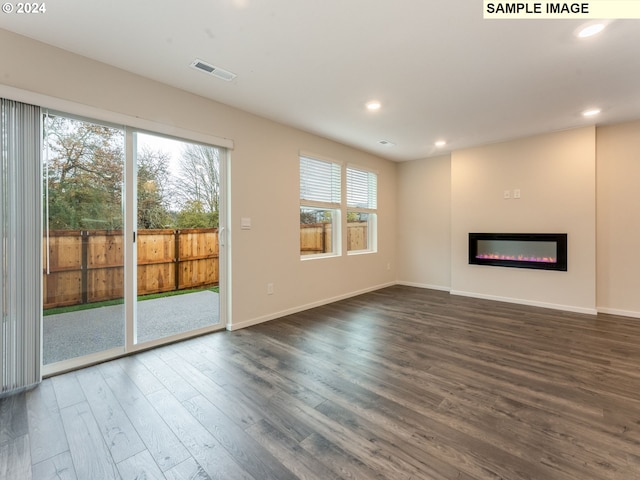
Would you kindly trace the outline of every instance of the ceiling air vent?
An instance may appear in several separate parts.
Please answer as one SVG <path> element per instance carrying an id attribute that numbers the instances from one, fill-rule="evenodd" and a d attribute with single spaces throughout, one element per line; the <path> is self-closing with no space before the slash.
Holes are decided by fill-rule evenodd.
<path id="1" fill-rule="evenodd" d="M 236 76 L 236 74 L 220 68 L 198 59 L 196 59 L 189 65 L 193 68 L 216 77 L 223 80 L 229 81 L 233 80 Z"/>

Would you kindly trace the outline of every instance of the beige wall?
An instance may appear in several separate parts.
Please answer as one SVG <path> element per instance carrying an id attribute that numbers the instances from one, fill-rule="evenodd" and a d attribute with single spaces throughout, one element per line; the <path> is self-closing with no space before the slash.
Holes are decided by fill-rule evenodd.
<path id="1" fill-rule="evenodd" d="M 640 318 L 640 221 L 640 160 L 640 120 L 596 128 L 590 127 L 480 147 L 453 153 L 450 172 L 446 157 L 419 160 L 398 165 L 398 278 L 400 283 L 450 289 L 454 292 L 590 312 L 595 309 L 600 312 Z M 500 231 L 567 231 L 569 235 L 569 271 L 565 273 L 485 267 L 467 265 L 467 232 L 489 229 Z M 503 192 L 516 188 L 521 189 L 522 199 L 503 200 Z M 444 215 L 450 207 L 452 211 L 450 225 Z M 448 190 L 451 195 L 451 207 L 445 197 Z M 452 262 L 445 266 L 442 259 Z"/>
<path id="2" fill-rule="evenodd" d="M 597 128 L 597 302 L 599 310 L 604 312 L 640 317 L 640 121 Z"/>
<path id="3" fill-rule="evenodd" d="M 451 289 L 452 293 L 593 313 L 596 307 L 595 226 L 595 127 L 587 127 L 452 152 L 452 156 L 421 160 L 398 165 L 398 278 L 401 283 Z M 468 265 L 468 236 L 469 232 L 492 232 L 515 233 L 531 232 L 568 233 L 568 272 L 562 272 Z M 521 199 L 504 199 L 504 191 L 508 189 L 513 196 L 513 189 L 520 189 Z"/>
<path id="4" fill-rule="evenodd" d="M 595 127 L 587 127 L 453 152 L 451 177 L 452 193 L 452 229 L 451 284 L 452 292 L 586 312 L 595 312 Z M 509 268 L 500 268 L 468 264 L 468 232 L 541 233 L 568 233 L 568 271 L 564 272 Z M 513 189 L 521 189 L 521 199 L 504 199 L 504 191 L 509 189 L 513 197 Z"/>
<path id="5" fill-rule="evenodd" d="M 450 267 L 451 249 L 450 222 L 451 218 L 451 164 L 450 156 L 446 155 L 419 161 L 405 162 L 398 165 L 398 214 L 397 218 L 398 234 L 397 244 L 398 272 L 398 279 L 403 284 L 422 287 L 449 290 L 451 284 Z"/>
<path id="6" fill-rule="evenodd" d="M 231 207 L 229 223 L 232 240 L 232 317 L 234 326 L 242 326 L 276 317 L 286 313 L 392 283 L 395 279 L 395 262 L 396 164 L 331 141 L 291 128 L 73 54 L 0 30 L 0 84 L 89 107 L 105 114 L 103 120 L 112 118 L 114 113 L 160 124 L 171 129 L 232 139 L 235 147 L 231 154 Z M 299 201 L 298 154 L 302 150 L 373 169 L 379 173 L 379 227 L 378 253 L 301 262 L 299 256 Z M 252 230 L 240 230 L 240 217 L 251 217 Z M 268 282 L 274 283 L 275 295 L 267 295 Z"/>
<path id="7" fill-rule="evenodd" d="M 0 30 L 0 84 L 90 107 L 110 118 L 115 113 L 166 126 L 168 132 L 228 138 L 234 142 L 231 164 L 231 202 L 233 314 L 234 325 L 242 326 L 394 282 L 396 278 L 402 283 L 446 289 L 482 296 L 590 311 L 596 306 L 601 310 L 640 317 L 639 276 L 640 194 L 636 184 L 640 174 L 640 121 L 594 129 L 584 128 L 459 151 L 447 156 L 396 164 L 345 146 L 143 78 Z M 298 254 L 298 151 L 302 150 L 375 169 L 379 172 L 379 254 L 300 262 Z M 466 234 L 471 230 L 522 231 L 567 231 L 569 235 L 569 273 L 470 266 L 466 264 Z M 520 188 L 521 200 L 503 200 L 503 190 Z M 597 258 L 595 250 L 596 229 L 595 139 L 597 134 Z M 247 231 L 239 229 L 240 217 L 252 217 L 253 229 Z M 275 295 L 266 295 L 266 283 L 275 283 Z"/>

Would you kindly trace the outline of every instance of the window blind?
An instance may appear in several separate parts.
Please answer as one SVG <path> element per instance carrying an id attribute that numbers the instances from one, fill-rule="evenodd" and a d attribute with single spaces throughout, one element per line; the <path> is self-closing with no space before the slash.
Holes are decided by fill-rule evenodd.
<path id="1" fill-rule="evenodd" d="M 0 396 L 22 390 L 40 382 L 40 339 L 42 254 L 41 247 L 41 113 L 38 107 L 0 98 L 0 236 L 0 315 Z"/>
<path id="2" fill-rule="evenodd" d="M 348 167 L 346 172 L 347 194 L 347 206 L 353 208 L 369 209 L 373 210 L 377 208 L 377 174 L 371 172 L 350 167 Z"/>
<path id="3" fill-rule="evenodd" d="M 301 156 L 300 159 L 300 198 L 306 205 L 310 202 L 313 204 L 335 206 L 339 207 L 341 202 L 341 168 L 340 164 L 322 160 Z"/>

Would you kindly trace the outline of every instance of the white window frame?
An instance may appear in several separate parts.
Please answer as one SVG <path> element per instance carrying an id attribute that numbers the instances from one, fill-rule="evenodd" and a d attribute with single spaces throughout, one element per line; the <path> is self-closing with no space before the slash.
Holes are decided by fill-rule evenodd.
<path id="1" fill-rule="evenodd" d="M 367 248 L 356 250 L 350 250 L 347 244 L 347 255 L 357 255 L 377 252 L 377 186 L 378 172 L 365 168 L 356 165 L 348 164 L 345 170 L 345 177 L 346 217 L 348 222 L 349 213 L 368 214 L 367 244 Z M 352 172 L 356 172 L 362 176 L 367 176 L 361 181 L 353 176 Z"/>
<path id="2" fill-rule="evenodd" d="M 300 151 L 299 157 L 300 175 L 300 199 L 299 212 L 303 209 L 320 210 L 326 210 L 331 212 L 332 237 L 331 235 L 332 252 L 300 254 L 301 261 L 340 256 L 342 252 L 342 208 L 344 167 L 341 162 L 328 158 Z M 314 161 L 319 169 L 327 167 L 331 169 L 330 178 L 320 177 L 313 178 L 313 172 L 308 170 L 305 177 L 305 167 L 313 168 Z"/>

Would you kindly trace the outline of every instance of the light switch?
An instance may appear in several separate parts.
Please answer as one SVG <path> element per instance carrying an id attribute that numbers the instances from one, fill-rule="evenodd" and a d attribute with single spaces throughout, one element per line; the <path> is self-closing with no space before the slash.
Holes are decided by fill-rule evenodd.
<path id="1" fill-rule="evenodd" d="M 250 230 L 251 228 L 251 218 L 247 217 L 242 217 L 241 220 L 241 229 L 244 230 Z"/>
<path id="2" fill-rule="evenodd" d="M 511 194 L 510 190 L 504 190 L 504 195 L 503 193 L 504 199 L 509 199 L 511 198 Z"/>

